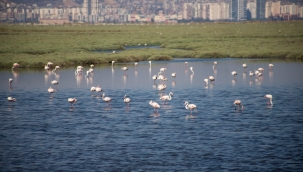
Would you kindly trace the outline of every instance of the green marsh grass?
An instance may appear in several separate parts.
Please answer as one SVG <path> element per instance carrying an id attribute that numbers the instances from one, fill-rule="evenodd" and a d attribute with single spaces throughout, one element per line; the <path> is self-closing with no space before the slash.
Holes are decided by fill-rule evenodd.
<path id="1" fill-rule="evenodd" d="M 49 61 L 61 66 L 71 66 L 91 64 L 111 63 L 112 59 L 118 62 L 125 62 L 151 60 L 171 60 L 174 58 L 216 58 L 220 57 L 245 58 L 278 58 L 303 59 L 303 25 L 302 21 L 292 21 L 288 22 L 265 22 L 217 23 L 185 23 L 171 25 L 159 24 L 131 25 L 53 25 L 49 26 L 37 25 L 0 25 L 0 67 L 11 67 L 13 63 L 18 62 L 22 67 L 37 68 L 42 68 Z M 122 51 L 115 53 L 98 53 L 93 51 L 98 50 L 124 50 L 126 45 L 129 46 L 134 46 L 147 44 L 149 46 L 154 45 L 161 46 L 161 49 L 148 49 L 150 48 Z"/>

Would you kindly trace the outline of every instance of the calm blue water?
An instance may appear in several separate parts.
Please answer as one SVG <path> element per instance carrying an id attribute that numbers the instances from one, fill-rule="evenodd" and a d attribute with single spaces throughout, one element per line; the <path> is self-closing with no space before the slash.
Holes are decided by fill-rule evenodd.
<path id="1" fill-rule="evenodd" d="M 294 61 L 252 59 L 177 59 L 173 61 L 152 62 L 151 68 L 148 62 L 140 62 L 136 69 L 133 63 L 106 65 L 95 66 L 93 76 L 87 78 L 83 76 L 75 77 L 75 68 L 62 68 L 55 74 L 41 70 L 20 69 L 13 72 L 9 69 L 0 71 L 0 171 L 163 171 L 303 171 L 303 74 L 302 62 Z M 157 90 L 151 77 L 159 71 L 161 67 L 166 67 L 167 87 L 162 93 Z M 153 108 L 147 103 L 151 100 L 161 103 L 158 98 L 162 94 L 168 94 L 171 90 L 174 94 L 173 99 L 159 109 L 159 115 L 155 114 Z M 111 109 L 105 108 L 106 104 L 100 96 L 92 95 L 89 87 L 101 85 L 105 94 L 113 99 Z M 185 101 L 196 104 L 198 114 L 192 113 L 196 118 L 187 118 L 191 112 L 183 106 Z M 249 70 L 255 70 L 260 67 L 264 67 L 263 78 L 249 77 Z M 47 90 L 54 79 L 60 82 L 51 100 Z M 236 111 L 232 105 L 234 99 L 240 99 L 245 108 L 243 111 Z M 214 83 L 205 86 L 203 79 L 212 74 L 216 79 Z M 126 93 L 131 99 L 130 108 L 127 110 L 122 98 Z M 268 106 L 264 94 L 273 94 L 273 106 Z M 78 99 L 72 110 L 67 99 L 73 97 Z M 14 96 L 17 100 L 11 107 L 7 101 L 8 96 Z M 129 68 L 126 78 L 120 69 L 125 65 Z M 8 83 L 10 76 L 14 80 L 10 90 Z M 178 73 L 174 81 L 171 77 L 172 71 Z M 219 62 L 214 71 L 212 66 L 214 60 Z M 273 70 L 269 71 L 268 66 L 269 62 L 274 64 Z M 234 78 L 231 74 L 234 69 L 239 74 Z M 242 67 L 242 63 L 247 63 L 248 67 L 245 71 Z M 193 67 L 195 73 L 192 75 L 188 67 Z M 183 63 L 189 61 L 187 69 Z M 84 71 L 88 70 L 89 66 L 84 66 Z"/>

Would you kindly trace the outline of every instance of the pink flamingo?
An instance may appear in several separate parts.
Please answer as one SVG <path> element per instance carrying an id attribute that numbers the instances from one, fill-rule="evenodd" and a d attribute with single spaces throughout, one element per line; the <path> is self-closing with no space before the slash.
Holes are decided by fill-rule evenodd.
<path id="1" fill-rule="evenodd" d="M 50 98 L 52 98 L 52 94 L 56 91 L 51 87 L 49 89 L 48 87 L 48 91 L 50 94 Z"/>
<path id="2" fill-rule="evenodd" d="M 162 106 L 165 102 L 167 105 L 167 101 L 172 99 L 173 93 L 171 92 L 167 95 L 161 96 L 160 99 L 161 100 L 163 101 Z"/>
<path id="3" fill-rule="evenodd" d="M 272 107 L 273 106 L 272 97 L 272 95 L 270 94 L 266 94 L 264 97 L 268 99 L 268 105 L 269 103 Z"/>
<path id="4" fill-rule="evenodd" d="M 18 63 L 14 63 L 12 67 L 12 69 L 18 68 L 20 65 Z"/>
<path id="5" fill-rule="evenodd" d="M 233 104 L 234 105 L 238 106 L 238 110 L 240 110 L 240 107 L 243 111 L 244 107 L 243 105 L 242 105 L 240 100 L 235 100 Z M 236 111 L 236 108 L 235 109 Z"/>
<path id="6" fill-rule="evenodd" d="M 124 71 L 124 75 L 126 75 L 126 71 L 129 69 L 127 67 L 123 67 L 120 69 Z"/>
<path id="7" fill-rule="evenodd" d="M 212 82 L 216 80 L 215 79 L 213 76 L 209 76 L 209 80 Z"/>
<path id="8" fill-rule="evenodd" d="M 186 101 L 184 104 L 186 109 L 189 109 L 191 112 L 191 116 L 192 114 L 192 110 L 196 110 L 195 111 L 197 115 L 196 106 L 195 104 L 190 104 Z"/>
<path id="9" fill-rule="evenodd" d="M 13 80 L 12 78 L 9 78 L 9 85 L 11 88 Z"/>
<path id="10" fill-rule="evenodd" d="M 113 100 L 109 97 L 105 97 L 105 93 L 103 93 L 102 98 L 107 104 L 106 107 L 111 106 L 109 103 Z"/>
<path id="11" fill-rule="evenodd" d="M 92 92 L 92 96 L 96 90 L 96 87 L 92 86 L 90 90 Z"/>
<path id="12" fill-rule="evenodd" d="M 177 73 L 173 73 L 171 74 L 173 78 L 173 80 L 175 80 L 176 74 Z"/>
<path id="13" fill-rule="evenodd" d="M 71 108 L 72 108 L 74 103 L 78 101 L 77 100 L 76 98 L 68 98 L 68 102 L 71 104 Z"/>
<path id="14" fill-rule="evenodd" d="M 98 96 L 101 91 L 102 93 L 102 88 L 98 85 L 95 89 L 95 90 L 98 94 Z"/>
<path id="15" fill-rule="evenodd" d="M 126 103 L 126 108 L 129 108 L 129 104 L 131 101 L 132 100 L 125 95 L 124 98 L 124 103 Z"/>
<path id="16" fill-rule="evenodd" d="M 155 111 L 158 115 L 158 110 L 160 107 L 160 105 L 156 102 L 152 102 L 154 101 L 150 100 L 149 103 L 154 109 L 154 113 Z"/>
<path id="17" fill-rule="evenodd" d="M 12 97 L 8 97 L 7 99 L 9 103 L 10 106 L 12 106 L 12 102 L 16 102 L 16 99 Z"/>
<path id="18" fill-rule="evenodd" d="M 237 74 L 237 73 L 238 72 L 234 71 L 230 73 L 235 77 Z"/>
<path id="19" fill-rule="evenodd" d="M 273 64 L 269 64 L 269 68 L 271 71 L 274 65 Z"/>

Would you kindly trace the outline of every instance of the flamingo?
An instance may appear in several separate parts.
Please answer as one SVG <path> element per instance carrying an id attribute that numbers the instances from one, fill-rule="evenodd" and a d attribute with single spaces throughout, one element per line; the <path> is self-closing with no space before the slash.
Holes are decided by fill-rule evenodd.
<path id="1" fill-rule="evenodd" d="M 242 65 L 245 70 L 247 68 L 247 64 L 245 63 Z"/>
<path id="2" fill-rule="evenodd" d="M 193 74 L 194 74 L 193 67 L 190 67 L 190 69 L 192 73 Z"/>
<path id="3" fill-rule="evenodd" d="M 156 78 L 157 80 L 157 75 L 155 75 L 151 78 L 154 80 L 154 85 L 155 83 Z"/>
<path id="4" fill-rule="evenodd" d="M 185 66 L 189 65 L 188 64 L 188 62 L 185 62 Z"/>
<path id="5" fill-rule="evenodd" d="M 215 67 L 217 64 L 216 60 L 215 62 L 214 60 L 213 69 L 215 69 Z"/>
<path id="6" fill-rule="evenodd" d="M 176 73 L 173 73 L 171 74 L 175 81 Z"/>
<path id="7" fill-rule="evenodd" d="M 162 81 L 162 84 L 164 79 L 165 79 L 164 75 L 161 74 L 161 72 L 158 72 L 158 74 L 157 79 Z"/>
<path id="8" fill-rule="evenodd" d="M 93 73 L 94 69 L 92 68 L 91 67 L 88 71 L 91 73 Z"/>
<path id="9" fill-rule="evenodd" d="M 44 68 L 45 70 L 49 70 L 51 68 L 49 66 L 45 65 Z"/>
<path id="10" fill-rule="evenodd" d="M 151 61 L 149 61 L 150 66 L 151 68 Z"/>
<path id="11" fill-rule="evenodd" d="M 158 90 L 161 91 L 166 89 L 166 85 L 165 84 L 161 84 L 158 86 Z"/>
<path id="12" fill-rule="evenodd" d="M 237 73 L 238 72 L 234 71 L 230 73 L 235 77 L 237 74 Z"/>
<path id="13" fill-rule="evenodd" d="M 251 70 L 249 74 L 251 78 L 252 76 L 253 78 L 254 74 Z"/>
<path id="14" fill-rule="evenodd" d="M 260 72 L 258 70 L 254 70 L 256 77 Z"/>
<path id="15" fill-rule="evenodd" d="M 212 82 L 216 80 L 215 79 L 213 76 L 209 76 L 209 80 Z"/>
<path id="16" fill-rule="evenodd" d="M 189 109 L 191 112 L 191 116 L 192 114 L 192 110 L 196 110 L 195 111 L 197 115 L 196 106 L 195 104 L 190 104 L 186 101 L 184 104 L 186 109 Z"/>
<path id="17" fill-rule="evenodd" d="M 53 66 L 53 63 L 52 62 L 48 62 L 47 65 L 49 67 Z"/>
<path id="18" fill-rule="evenodd" d="M 112 61 L 112 67 L 113 65 L 115 62 L 116 61 Z"/>
<path id="19" fill-rule="evenodd" d="M 160 72 L 164 74 L 165 75 L 166 68 L 160 68 Z"/>
<path id="20" fill-rule="evenodd" d="M 50 82 L 54 85 L 58 85 L 60 83 L 56 80 L 54 80 Z"/>
<path id="21" fill-rule="evenodd" d="M 11 78 L 9 78 L 9 86 L 12 86 L 13 79 Z"/>
<path id="22" fill-rule="evenodd" d="M 60 69 L 60 66 L 55 66 L 55 68 L 51 71 L 54 72 L 58 69 Z"/>
<path id="23" fill-rule="evenodd" d="M 12 102 L 16 102 L 16 99 L 12 97 L 8 97 L 7 99 L 9 103 L 10 107 L 12 104 Z"/>
<path id="24" fill-rule="evenodd" d="M 271 71 L 274 65 L 273 64 L 269 64 L 269 68 Z"/>
<path id="25" fill-rule="evenodd" d="M 18 63 L 14 63 L 12 67 L 12 69 L 18 68 L 20 65 Z"/>
<path id="26" fill-rule="evenodd" d="M 162 104 L 166 103 L 167 105 L 167 101 L 172 99 L 173 93 L 171 92 L 167 95 L 161 96 L 160 99 L 161 100 L 164 102 Z"/>
<path id="27" fill-rule="evenodd" d="M 129 69 L 127 67 L 123 67 L 120 69 L 124 71 L 124 75 L 126 75 L 126 71 Z"/>
<path id="28" fill-rule="evenodd" d="M 86 73 L 85 77 L 88 77 L 90 73 L 90 71 L 86 71 Z"/>
<path id="29" fill-rule="evenodd" d="M 136 68 L 138 64 L 136 61 L 135 64 L 134 62 L 135 68 Z"/>
<path id="30" fill-rule="evenodd" d="M 260 72 L 263 72 L 265 70 L 262 68 L 258 68 L 259 73 Z"/>
<path id="31" fill-rule="evenodd" d="M 95 66 L 92 64 L 89 66 L 92 68 Z"/>
<path id="32" fill-rule="evenodd" d="M 124 99 L 124 103 L 126 103 L 126 107 L 128 108 L 129 106 L 130 101 L 131 103 L 131 99 L 127 97 L 126 96 L 125 94 Z"/>
<path id="33" fill-rule="evenodd" d="M 117 52 L 113 51 L 113 54 Z"/>
<path id="34" fill-rule="evenodd" d="M 266 94 L 264 97 L 268 99 L 268 104 L 272 104 L 270 105 L 273 106 L 272 97 L 272 95 L 270 94 Z"/>
<path id="35" fill-rule="evenodd" d="M 233 104 L 233 105 L 238 106 L 238 110 L 240 110 L 240 107 L 243 111 L 244 107 L 243 105 L 242 105 L 240 100 L 235 100 Z M 236 111 L 236 108 L 235 109 Z"/>
<path id="36" fill-rule="evenodd" d="M 102 98 L 107 104 L 106 106 L 107 108 L 109 104 L 111 106 L 109 103 L 113 100 L 109 97 L 104 97 L 105 95 L 105 93 L 103 93 Z"/>
<path id="37" fill-rule="evenodd" d="M 95 90 L 98 94 L 98 96 L 101 91 L 102 93 L 102 88 L 98 85 L 99 86 L 95 87 Z"/>
<path id="38" fill-rule="evenodd" d="M 92 93 L 93 95 L 96 90 L 96 87 L 92 86 L 90 90 Z"/>
<path id="39" fill-rule="evenodd" d="M 260 72 L 256 75 L 259 77 L 263 76 L 262 75 L 262 73 Z"/>
<path id="40" fill-rule="evenodd" d="M 68 98 L 68 102 L 71 104 L 71 108 L 72 108 L 74 103 L 78 101 L 77 100 L 76 98 Z"/>
<path id="41" fill-rule="evenodd" d="M 154 113 L 155 111 L 158 115 L 158 110 L 160 107 L 160 105 L 156 102 L 152 102 L 154 101 L 150 100 L 149 103 L 154 109 Z"/>
<path id="42" fill-rule="evenodd" d="M 206 78 L 204 79 L 205 85 L 208 85 L 208 78 Z"/>
<path id="43" fill-rule="evenodd" d="M 50 94 L 50 98 L 52 98 L 52 94 L 56 91 L 51 87 L 49 89 L 48 87 L 48 91 Z"/>

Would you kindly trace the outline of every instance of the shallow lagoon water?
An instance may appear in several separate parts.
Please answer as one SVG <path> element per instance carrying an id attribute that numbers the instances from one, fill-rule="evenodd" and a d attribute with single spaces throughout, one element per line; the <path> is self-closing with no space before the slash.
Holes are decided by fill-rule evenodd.
<path id="1" fill-rule="evenodd" d="M 41 70 L 20 69 L 13 72 L 9 69 L 0 71 L 0 142 L 0 171 L 189 171 L 301 171 L 303 167 L 303 103 L 302 99 L 303 93 L 302 62 L 267 59 L 175 59 L 171 61 L 153 61 L 150 68 L 149 62 L 140 62 L 136 68 L 133 63 L 95 66 L 93 76 L 86 78 L 84 76 L 76 77 L 74 73 L 75 68 L 62 68 L 55 74 Z M 166 91 L 159 92 L 151 77 L 163 67 L 167 68 L 166 75 L 168 79 Z M 173 99 L 159 109 L 159 115 L 155 114 L 152 107 L 147 103 L 151 100 L 160 103 L 159 96 L 171 92 L 175 93 Z M 102 88 L 104 93 L 113 99 L 111 109 L 105 108 L 106 104 L 100 96 L 92 95 L 89 87 L 98 85 Z M 198 114 L 192 113 L 196 118 L 187 118 L 191 112 L 185 109 L 183 105 L 185 101 L 196 104 Z M 51 100 L 47 90 L 54 79 L 60 81 Z M 260 66 L 264 68 L 263 76 L 259 78 L 249 76 L 249 70 L 257 70 Z M 236 111 L 232 104 L 235 99 L 240 99 L 244 106 L 244 111 Z M 127 110 L 122 98 L 126 93 L 131 99 L 130 108 Z M 215 77 L 215 82 L 206 86 L 203 79 L 211 75 Z M 263 95 L 273 94 L 273 106 L 269 106 Z M 70 96 L 78 99 L 72 110 L 67 100 Z M 16 97 L 17 101 L 10 107 L 7 101 L 8 96 Z M 120 68 L 124 66 L 128 66 L 127 77 Z M 8 78 L 14 78 L 11 90 L 8 84 Z M 174 81 L 171 77 L 172 71 L 178 73 Z M 268 66 L 269 62 L 274 64 L 273 70 L 269 71 Z M 239 74 L 234 78 L 231 74 L 234 69 Z M 248 66 L 245 71 L 241 65 L 246 62 Z M 214 70 L 212 62 L 216 60 L 218 63 Z M 194 72 L 193 76 L 188 67 L 193 67 Z M 90 67 L 84 65 L 84 72 Z M 188 60 L 188 66 L 183 65 Z"/>

